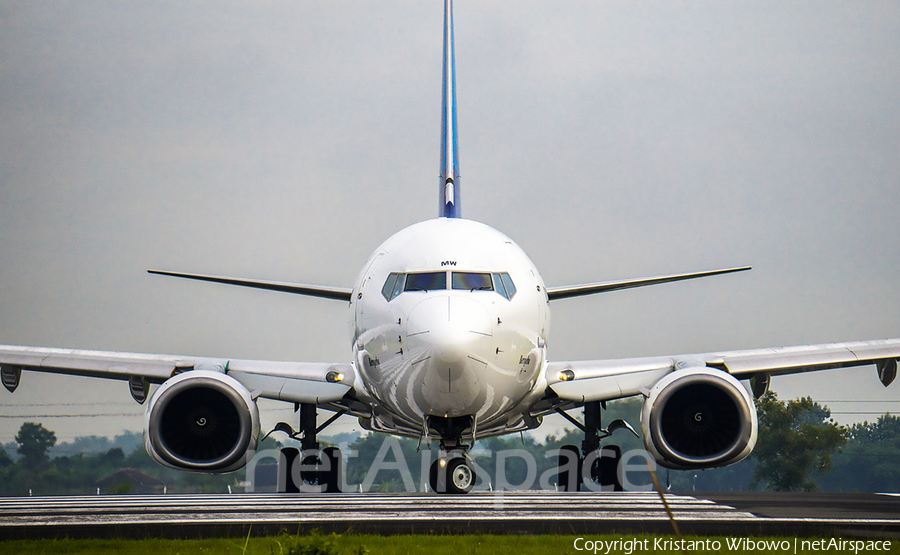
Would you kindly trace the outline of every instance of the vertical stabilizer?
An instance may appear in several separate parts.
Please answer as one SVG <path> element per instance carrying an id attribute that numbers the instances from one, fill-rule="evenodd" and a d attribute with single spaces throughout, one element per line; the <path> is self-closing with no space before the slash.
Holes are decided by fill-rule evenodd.
<path id="1" fill-rule="evenodd" d="M 456 218 L 461 217 L 457 133 L 456 86 L 455 67 L 455 57 L 453 29 L 452 0 L 445 0 L 443 59 L 441 166 L 439 193 L 440 205 L 439 217 Z"/>

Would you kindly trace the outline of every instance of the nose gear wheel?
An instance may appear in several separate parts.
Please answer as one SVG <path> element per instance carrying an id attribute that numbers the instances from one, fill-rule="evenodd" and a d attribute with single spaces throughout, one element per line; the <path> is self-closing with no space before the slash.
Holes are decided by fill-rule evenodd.
<path id="1" fill-rule="evenodd" d="M 429 476 L 430 487 L 437 493 L 454 494 L 466 494 L 474 487 L 477 477 L 475 472 L 471 467 L 467 459 L 462 456 L 450 459 L 439 458 L 431 464 Z"/>

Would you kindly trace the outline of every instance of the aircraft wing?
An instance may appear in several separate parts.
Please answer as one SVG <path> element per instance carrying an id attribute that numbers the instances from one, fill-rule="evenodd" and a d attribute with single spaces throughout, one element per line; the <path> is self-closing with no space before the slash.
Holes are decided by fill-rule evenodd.
<path id="1" fill-rule="evenodd" d="M 686 280 L 751 270 L 751 267 L 746 266 L 708 271 L 630 279 L 575 285 L 556 287 L 547 287 L 547 293 L 550 301 L 607 292 Z"/>
<path id="2" fill-rule="evenodd" d="M 231 285 L 303 295 L 349 302 L 353 291 L 349 288 L 312 285 L 277 281 L 255 280 L 232 277 L 162 271 L 158 270 L 148 270 L 149 274 L 161 275 Z"/>
<path id="3" fill-rule="evenodd" d="M 143 397 L 135 388 L 141 389 L 143 382 L 158 384 L 177 374 L 192 370 L 209 370 L 224 373 L 236 379 L 256 397 L 300 403 L 320 404 L 339 400 L 353 387 L 354 372 L 350 364 L 266 361 L 115 352 L 14 346 L 0 346 L 0 376 L 5 387 L 12 392 L 17 387 L 23 370 L 113 379 L 129 380 L 135 400 L 142 403 L 146 394 L 146 384 L 143 385 Z"/>
<path id="4" fill-rule="evenodd" d="M 710 367 L 724 371 L 739 379 L 754 379 L 767 383 L 770 376 L 874 364 L 881 382 L 887 387 L 896 376 L 898 360 L 900 356 L 900 339 L 879 340 L 719 352 L 700 354 L 610 360 L 550 362 L 547 367 L 547 383 L 560 399 L 579 403 L 610 400 L 636 395 L 650 388 L 665 375 L 675 370 Z"/>

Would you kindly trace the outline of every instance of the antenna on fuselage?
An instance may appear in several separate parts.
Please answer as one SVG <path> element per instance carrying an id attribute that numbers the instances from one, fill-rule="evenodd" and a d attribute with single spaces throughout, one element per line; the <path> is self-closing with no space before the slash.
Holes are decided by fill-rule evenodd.
<path id="1" fill-rule="evenodd" d="M 457 131 L 455 56 L 453 33 L 452 0 L 445 0 L 443 58 L 442 113 L 441 166 L 439 193 L 440 206 L 439 211 L 440 217 L 453 218 L 461 218 Z"/>

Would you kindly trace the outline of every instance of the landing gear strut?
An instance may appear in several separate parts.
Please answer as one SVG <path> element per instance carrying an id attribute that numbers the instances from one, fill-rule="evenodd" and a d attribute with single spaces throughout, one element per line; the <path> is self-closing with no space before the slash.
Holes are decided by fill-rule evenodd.
<path id="1" fill-rule="evenodd" d="M 342 469 L 343 460 L 340 449 L 333 447 L 321 449 L 315 435 L 343 413 L 339 413 L 320 427 L 316 427 L 317 410 L 314 404 L 300 404 L 300 432 L 294 433 L 288 432 L 291 437 L 301 436 L 301 450 L 292 447 L 282 448 L 278 468 L 278 493 L 314 492 L 329 493 L 341 493 Z M 276 429 L 285 431 L 283 426 L 279 425 Z"/>
<path id="2" fill-rule="evenodd" d="M 429 428 L 436 430 L 441 436 L 440 447 L 441 456 L 431 464 L 429 471 L 429 483 L 432 490 L 437 493 L 446 494 L 467 494 L 474 488 L 477 476 L 465 451 L 472 446 L 461 444 L 462 432 L 471 426 L 473 445 L 476 425 L 473 417 L 442 417 L 428 416 L 425 425 L 425 432 L 426 436 Z"/>
<path id="3" fill-rule="evenodd" d="M 561 410 L 556 411 L 584 432 L 585 436 L 581 449 L 570 444 L 560 447 L 558 466 L 558 486 L 561 491 L 578 491 L 583 483 L 589 491 L 623 491 L 619 473 L 619 468 L 622 455 L 620 446 L 610 445 L 601 448 L 601 440 L 608 436 L 617 429 L 626 428 L 637 434 L 628 424 L 620 420 L 613 421 L 608 430 L 602 429 L 601 409 L 603 409 L 602 402 L 589 402 L 584 405 L 584 426 Z"/>

